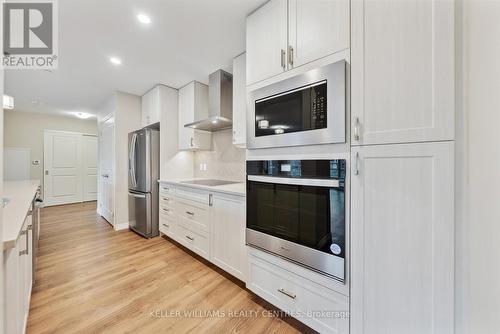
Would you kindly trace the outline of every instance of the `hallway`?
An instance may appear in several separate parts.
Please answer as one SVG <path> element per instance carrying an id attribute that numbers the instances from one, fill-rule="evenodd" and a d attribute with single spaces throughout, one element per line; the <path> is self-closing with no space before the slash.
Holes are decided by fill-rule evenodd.
<path id="1" fill-rule="evenodd" d="M 295 320 L 267 316 L 274 308 L 243 288 L 243 283 L 232 280 L 212 265 L 193 256 L 173 243 L 160 237 L 147 240 L 129 231 L 115 232 L 109 224 L 95 213 L 96 207 L 95 202 L 44 208 L 41 212 L 41 230 L 35 286 L 32 293 L 27 333 L 169 333 L 206 333 L 251 332 L 294 333 L 310 331 Z M 207 317 L 205 312 L 218 312 L 219 316 Z M 231 311 L 235 317 L 229 317 Z"/>

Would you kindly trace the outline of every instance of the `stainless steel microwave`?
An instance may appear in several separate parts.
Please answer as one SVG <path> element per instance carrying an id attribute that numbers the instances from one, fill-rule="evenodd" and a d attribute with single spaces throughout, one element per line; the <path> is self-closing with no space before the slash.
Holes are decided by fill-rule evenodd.
<path id="1" fill-rule="evenodd" d="M 251 149 L 337 143 L 344 143 L 346 139 L 346 87 L 346 64 L 344 60 L 320 67 L 265 87 L 249 92 L 247 103 L 247 148 Z"/>

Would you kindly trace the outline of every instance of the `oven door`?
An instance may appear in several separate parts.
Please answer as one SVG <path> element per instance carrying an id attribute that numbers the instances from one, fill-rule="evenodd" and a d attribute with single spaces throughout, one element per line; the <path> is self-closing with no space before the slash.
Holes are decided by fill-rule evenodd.
<path id="1" fill-rule="evenodd" d="M 338 180 L 315 180 L 293 179 L 259 176 L 248 176 L 247 187 L 247 243 L 251 245 L 274 253 L 342 280 L 344 280 L 345 236 L 345 196 L 344 189 L 338 186 Z"/>
<path id="2" fill-rule="evenodd" d="M 345 88 L 346 82 L 345 75 L 345 61 L 340 61 L 304 73 L 262 88 L 249 92 L 247 103 L 247 148 L 251 149 L 275 147 L 337 143 L 342 143 L 346 142 L 345 129 L 345 112 Z"/>

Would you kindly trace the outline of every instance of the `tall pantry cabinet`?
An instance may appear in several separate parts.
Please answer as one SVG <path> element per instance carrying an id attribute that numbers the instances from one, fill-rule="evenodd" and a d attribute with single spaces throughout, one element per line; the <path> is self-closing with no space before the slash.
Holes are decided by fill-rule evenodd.
<path id="1" fill-rule="evenodd" d="M 453 333 L 454 285 L 454 141 L 454 8 L 452 1 L 431 0 L 427 1 L 382 1 L 352 0 L 351 5 L 351 167 L 351 333 Z"/>

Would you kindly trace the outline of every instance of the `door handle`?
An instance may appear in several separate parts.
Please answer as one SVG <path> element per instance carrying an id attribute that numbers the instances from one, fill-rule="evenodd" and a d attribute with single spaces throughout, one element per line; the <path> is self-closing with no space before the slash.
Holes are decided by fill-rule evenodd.
<path id="1" fill-rule="evenodd" d="M 288 53 L 288 61 L 289 65 L 293 66 L 294 58 L 294 50 L 292 46 L 289 46 Z"/>
<path id="2" fill-rule="evenodd" d="M 359 152 L 356 152 L 355 156 L 354 165 L 354 175 L 359 175 Z"/>
<path id="3" fill-rule="evenodd" d="M 129 193 L 127 194 L 131 197 L 138 198 L 146 198 L 146 195 L 142 194 Z"/>
<path id="4" fill-rule="evenodd" d="M 359 141 L 360 139 L 360 124 L 359 117 L 356 117 L 355 119 L 354 132 L 353 136 L 355 141 Z"/>
<path id="5" fill-rule="evenodd" d="M 285 60 L 286 52 L 284 49 L 281 49 L 281 54 L 280 52 L 281 60 L 281 67 L 282 67 L 284 71 L 286 68 Z"/>

